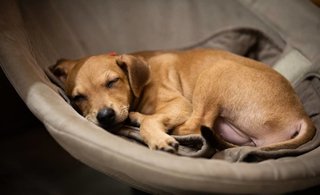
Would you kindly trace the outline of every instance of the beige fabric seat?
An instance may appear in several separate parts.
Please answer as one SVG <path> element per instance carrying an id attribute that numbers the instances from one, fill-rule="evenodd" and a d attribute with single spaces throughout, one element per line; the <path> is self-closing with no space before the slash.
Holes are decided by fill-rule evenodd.
<path id="1" fill-rule="evenodd" d="M 145 147 L 131 142 L 109 133 L 85 120 L 68 105 L 59 94 L 56 86 L 51 83 L 44 73 L 43 68 L 50 66 L 61 58 L 76 58 L 99 53 L 114 51 L 121 53 L 142 50 L 167 49 L 197 47 L 220 47 L 222 42 L 216 41 L 214 35 L 224 32 L 243 32 L 236 29 L 254 29 L 266 38 L 255 41 L 255 56 L 247 55 L 271 64 L 293 83 L 305 103 L 306 109 L 320 129 L 319 92 L 319 87 L 320 61 L 320 39 L 319 35 L 320 17 L 319 8 L 308 1 L 293 0 L 289 1 L 252 1 L 248 0 L 236 1 L 189 0 L 185 1 L 151 1 L 145 0 L 101 1 L 97 0 L 63 1 L 3 0 L 0 7 L 0 64 L 7 77 L 31 111 L 40 119 L 57 142 L 74 157 L 93 168 L 142 190 L 158 193 L 262 193 L 281 193 L 304 189 L 320 184 L 320 147 L 299 157 L 290 157 L 264 161 L 259 163 L 233 163 L 221 160 L 187 158 L 156 151 L 151 151 Z M 234 38 L 232 33 L 226 37 L 240 41 L 241 37 L 247 40 L 247 34 Z M 242 50 L 234 45 L 235 52 Z"/>

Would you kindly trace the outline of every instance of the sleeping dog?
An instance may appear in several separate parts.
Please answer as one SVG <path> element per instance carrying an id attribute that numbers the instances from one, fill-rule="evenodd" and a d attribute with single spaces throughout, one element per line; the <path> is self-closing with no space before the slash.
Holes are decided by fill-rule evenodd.
<path id="1" fill-rule="evenodd" d="M 60 60 L 53 68 L 54 74 L 64 83 L 66 92 L 79 112 L 90 121 L 107 129 L 117 129 L 125 122 L 128 116 L 131 121 L 140 125 L 140 134 L 149 148 L 173 152 L 177 150 L 178 143 L 169 133 L 178 135 L 197 134 L 204 128 L 212 130 L 214 134 L 225 147 L 242 146 L 252 146 L 259 147 L 264 150 L 273 150 L 285 148 L 295 148 L 311 139 L 315 133 L 315 128 L 312 122 L 303 109 L 302 105 L 290 84 L 287 80 L 271 68 L 262 63 L 221 50 L 207 49 L 195 49 L 196 50 L 162 52 L 162 51 L 139 52 L 130 54 L 118 55 L 105 54 L 92 56 L 77 60 Z"/>

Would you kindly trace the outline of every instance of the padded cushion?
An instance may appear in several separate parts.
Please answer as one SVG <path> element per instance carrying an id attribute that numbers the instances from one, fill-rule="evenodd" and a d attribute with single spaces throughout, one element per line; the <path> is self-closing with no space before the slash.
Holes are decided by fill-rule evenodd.
<path id="1" fill-rule="evenodd" d="M 195 159 L 186 157 L 179 157 L 162 152 L 151 151 L 146 148 L 113 135 L 90 123 L 77 114 L 61 97 L 41 69 L 51 65 L 61 58 L 77 58 L 98 53 L 113 51 L 120 53 L 141 50 L 182 48 L 192 46 L 220 31 L 242 27 L 256 29 L 265 34 L 286 54 L 296 47 L 312 64 L 312 72 L 319 72 L 319 37 L 315 27 L 319 25 L 319 11 L 308 1 L 293 0 L 289 1 L 213 1 L 209 0 L 197 1 L 152 1 L 144 0 L 132 1 L 128 0 L 120 1 L 73 1 L 25 0 L 21 1 L 3 0 L 0 9 L 0 64 L 8 78 L 32 112 L 42 121 L 56 141 L 73 156 L 93 168 L 148 192 L 169 193 L 215 192 L 220 193 L 283 193 L 318 185 L 320 180 L 320 149 L 318 148 L 301 156 L 269 160 L 258 163 L 234 163 L 218 160 Z M 319 127 L 320 121 L 319 115 L 315 115 L 313 119 Z M 119 150 L 125 146 L 126 150 Z"/>

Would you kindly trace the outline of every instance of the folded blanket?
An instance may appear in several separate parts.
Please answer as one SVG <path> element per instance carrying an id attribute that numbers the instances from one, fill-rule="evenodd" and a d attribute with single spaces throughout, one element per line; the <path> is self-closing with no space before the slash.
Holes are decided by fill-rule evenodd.
<path id="1" fill-rule="evenodd" d="M 173 136 L 179 143 L 178 151 L 177 151 L 176 155 L 192 157 L 197 157 L 210 158 L 218 151 L 211 144 L 209 140 L 206 140 L 206 137 L 204 136 L 193 134 L 194 135 L 174 136 Z M 113 133 L 115 133 L 115 134 L 123 137 L 131 141 L 134 141 L 139 143 L 145 145 L 145 144 L 139 132 L 139 128 L 131 126 L 125 126 L 120 129 Z"/>

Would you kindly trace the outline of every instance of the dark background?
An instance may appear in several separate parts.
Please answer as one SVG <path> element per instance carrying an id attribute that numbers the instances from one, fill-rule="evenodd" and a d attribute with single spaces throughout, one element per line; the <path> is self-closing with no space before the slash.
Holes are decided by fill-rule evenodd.
<path id="1" fill-rule="evenodd" d="M 71 194 L 84 195 L 117 194 L 144 194 L 143 192 L 136 190 L 125 184 L 115 180 L 83 164 L 74 158 L 58 145 L 38 119 L 30 112 L 5 76 L 0 68 L 1 113 L 0 122 L 0 146 L 1 150 L 0 171 L 0 194 L 47 195 L 67 195 Z"/>

